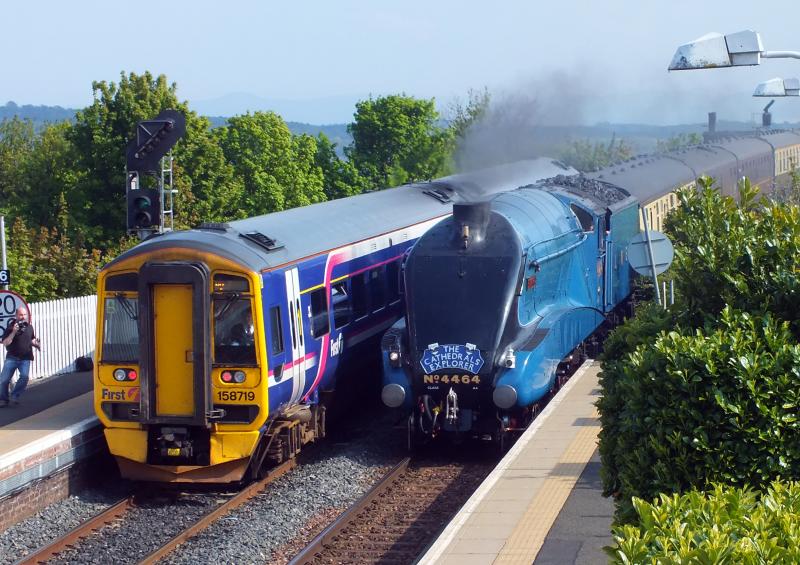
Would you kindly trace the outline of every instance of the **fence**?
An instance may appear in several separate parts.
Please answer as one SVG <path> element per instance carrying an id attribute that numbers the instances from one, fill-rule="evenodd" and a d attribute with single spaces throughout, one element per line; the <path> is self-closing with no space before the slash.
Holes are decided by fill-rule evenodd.
<path id="1" fill-rule="evenodd" d="M 31 320 L 37 336 L 41 341 L 42 352 L 34 352 L 35 360 L 31 368 L 30 378 L 34 379 L 75 370 L 75 361 L 78 357 L 87 356 L 94 357 L 96 330 L 96 312 L 97 298 L 95 295 L 30 304 Z M 0 362 L 5 360 L 5 348 L 0 346 Z"/>

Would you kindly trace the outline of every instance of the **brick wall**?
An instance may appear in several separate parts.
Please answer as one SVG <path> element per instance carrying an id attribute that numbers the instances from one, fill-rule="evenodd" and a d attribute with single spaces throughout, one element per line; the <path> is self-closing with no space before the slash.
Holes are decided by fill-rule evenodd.
<path id="1" fill-rule="evenodd" d="M 10 496 L 0 501 L 0 531 L 3 531 L 12 525 L 33 515 L 48 505 L 55 503 L 90 486 L 95 486 L 100 482 L 118 475 L 116 465 L 107 452 L 102 451 L 97 454 L 49 477 L 35 482 L 19 493 Z"/>

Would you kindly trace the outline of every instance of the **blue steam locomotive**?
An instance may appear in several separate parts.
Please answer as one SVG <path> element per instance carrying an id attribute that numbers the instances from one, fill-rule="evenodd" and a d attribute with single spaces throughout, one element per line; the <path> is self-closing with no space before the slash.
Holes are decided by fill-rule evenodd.
<path id="1" fill-rule="evenodd" d="M 409 415 L 409 437 L 412 444 L 442 435 L 464 435 L 502 441 L 508 432 L 522 430 L 536 414 L 547 394 L 557 388 L 565 364 L 577 361 L 587 338 L 607 319 L 615 317 L 632 290 L 632 272 L 626 256 L 627 244 L 644 228 L 644 215 L 650 228 L 661 229 L 666 214 L 678 204 L 676 189 L 693 187 L 699 175 L 709 174 L 717 178 L 724 193 L 734 194 L 737 181 L 745 176 L 767 193 L 785 185 L 791 162 L 800 152 L 800 136 L 790 132 L 778 132 L 741 138 L 720 139 L 705 145 L 663 155 L 639 157 L 587 176 L 561 176 L 471 202 L 454 204 L 452 214 L 425 233 L 407 255 L 401 271 L 407 312 L 382 338 L 383 379 L 382 400 L 388 407 L 404 409 Z"/>

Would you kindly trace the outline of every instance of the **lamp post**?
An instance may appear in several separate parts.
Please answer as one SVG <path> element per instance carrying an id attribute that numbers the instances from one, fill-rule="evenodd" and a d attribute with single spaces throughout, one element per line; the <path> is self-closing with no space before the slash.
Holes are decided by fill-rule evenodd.
<path id="1" fill-rule="evenodd" d="M 751 30 L 746 30 L 735 33 L 724 35 L 717 33 L 710 33 L 689 43 L 679 46 L 667 70 L 688 70 L 759 65 L 762 58 L 791 58 L 800 59 L 800 51 L 765 51 L 759 34 Z"/>

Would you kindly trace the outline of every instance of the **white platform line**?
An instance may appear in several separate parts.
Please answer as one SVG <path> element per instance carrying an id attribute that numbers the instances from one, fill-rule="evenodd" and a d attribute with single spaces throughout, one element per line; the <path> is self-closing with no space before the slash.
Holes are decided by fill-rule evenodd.
<path id="1" fill-rule="evenodd" d="M 575 372 L 565 385 L 550 401 L 543 411 L 536 417 L 534 421 L 473 494 L 428 550 L 416 563 L 420 565 L 434 564 L 441 556 L 456 536 L 458 532 L 497 482 L 503 473 L 517 458 L 551 414 L 555 412 L 565 396 L 577 383 L 592 365 L 594 360 L 589 359 Z"/>
<path id="2" fill-rule="evenodd" d="M 24 446 L 18 448 L 0 457 L 0 471 L 5 469 L 38 453 L 48 449 L 70 439 L 79 434 L 98 425 L 99 421 L 95 415 L 87 418 L 64 429 L 56 431 L 48 435 L 38 439 Z"/>

